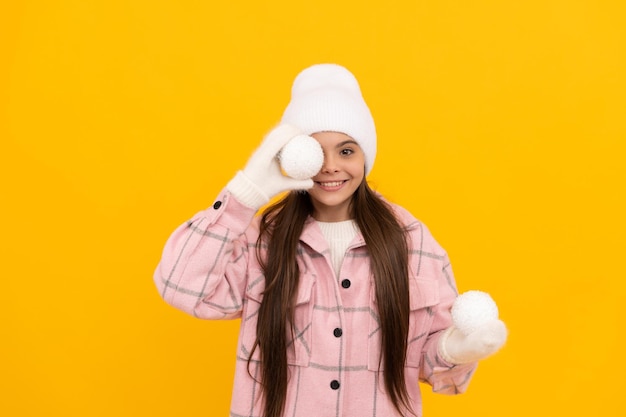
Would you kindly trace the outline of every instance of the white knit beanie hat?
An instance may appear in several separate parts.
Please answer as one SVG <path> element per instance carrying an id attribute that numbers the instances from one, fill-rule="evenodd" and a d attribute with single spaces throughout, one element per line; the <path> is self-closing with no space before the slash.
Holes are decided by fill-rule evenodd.
<path id="1" fill-rule="evenodd" d="M 373 166 L 376 154 L 376 131 L 374 122 L 369 109 L 362 96 L 358 82 L 354 76 L 344 67 L 334 64 L 317 64 L 305 69 L 295 78 L 291 92 L 291 100 L 284 112 L 281 122 L 295 126 L 308 135 L 318 132 L 329 131 L 344 133 L 352 138 L 357 142 L 364 153 L 365 159 L 365 175 L 369 174 Z"/>

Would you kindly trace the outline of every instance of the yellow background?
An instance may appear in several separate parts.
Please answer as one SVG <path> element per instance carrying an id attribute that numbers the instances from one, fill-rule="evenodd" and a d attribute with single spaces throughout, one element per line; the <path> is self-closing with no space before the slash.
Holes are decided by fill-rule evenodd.
<path id="1" fill-rule="evenodd" d="M 378 126 L 379 152 L 370 180 L 375 188 L 422 219 L 450 254 L 461 291 L 480 289 L 492 293 L 511 332 L 508 344 L 500 353 L 482 363 L 467 393 L 456 398 L 425 393 L 425 416 L 617 416 L 623 412 L 625 326 L 624 221 L 624 151 L 626 103 L 625 4 L 622 0 L 330 1 L 256 1 L 59 0 L 4 2 L 0 9 L 0 90 L 1 266 L 0 414 L 6 416 L 224 416 L 228 413 L 238 322 L 201 322 L 162 303 L 151 281 L 164 241 L 178 224 L 209 204 L 278 119 L 288 101 L 291 82 L 298 71 L 315 62 L 338 62 L 350 68 L 358 77 Z"/>

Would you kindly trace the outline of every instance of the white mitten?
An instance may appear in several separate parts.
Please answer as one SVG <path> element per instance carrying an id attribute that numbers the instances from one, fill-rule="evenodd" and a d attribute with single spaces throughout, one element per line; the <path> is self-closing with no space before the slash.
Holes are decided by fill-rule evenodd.
<path id="1" fill-rule="evenodd" d="M 496 305 L 488 294 L 477 291 L 470 291 L 459 296 L 452 307 L 453 326 L 445 330 L 439 341 L 439 354 L 446 361 L 453 364 L 461 364 L 473 362 L 483 359 L 495 353 L 504 345 L 508 334 L 505 324 L 498 317 L 498 311 Z"/>
<path id="2" fill-rule="evenodd" d="M 286 143 L 292 138 L 301 134 L 299 130 L 292 126 L 283 124 L 276 127 L 269 133 L 248 161 L 245 168 L 237 173 L 235 177 L 228 183 L 227 188 L 239 201 L 249 207 L 257 209 L 264 205 L 274 196 L 284 191 L 293 190 L 303 190 L 312 188 L 314 184 L 312 179 L 296 180 L 282 174 L 277 155 Z"/>

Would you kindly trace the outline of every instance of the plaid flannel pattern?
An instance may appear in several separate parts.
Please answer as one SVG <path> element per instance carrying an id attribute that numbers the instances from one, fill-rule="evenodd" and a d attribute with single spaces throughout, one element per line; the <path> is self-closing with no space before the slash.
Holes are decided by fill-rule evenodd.
<path id="1" fill-rule="evenodd" d="M 288 346 L 289 380 L 285 416 L 307 417 L 370 416 L 386 417 L 398 415 L 385 393 L 380 360 L 380 326 L 370 271 L 367 248 L 361 234 L 357 235 L 348 250 L 338 276 L 332 269 L 328 246 L 316 222 L 309 218 L 302 233 L 298 259 L 301 272 L 292 334 Z M 215 204 L 178 228 L 166 243 L 161 261 L 155 272 L 155 282 L 164 300 L 173 306 L 202 319 L 241 319 L 235 375 L 230 417 L 258 417 L 262 410 L 258 349 L 251 354 L 255 339 L 258 309 L 263 297 L 264 279 L 255 254 L 258 229 L 255 211 L 241 204 L 225 190 Z M 410 234 L 410 327 L 405 378 L 414 411 L 421 416 L 421 399 L 419 381 L 429 384 L 437 393 L 456 394 L 465 391 L 477 364 L 454 366 L 442 360 L 436 352 L 440 332 L 451 325 L 450 308 L 457 295 L 456 285 L 447 255 L 430 234 L 427 228 L 400 206 L 392 206 Z"/>

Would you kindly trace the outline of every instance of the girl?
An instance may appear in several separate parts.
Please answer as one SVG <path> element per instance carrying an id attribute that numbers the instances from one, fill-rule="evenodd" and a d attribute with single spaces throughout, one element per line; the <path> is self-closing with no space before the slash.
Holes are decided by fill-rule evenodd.
<path id="1" fill-rule="evenodd" d="M 450 394 L 464 392 L 478 361 L 497 351 L 504 342 L 507 330 L 499 319 L 467 336 L 453 327 L 449 310 L 458 293 L 446 252 L 434 240 L 427 228 L 402 208 L 388 202 L 370 189 L 365 178 L 372 168 L 376 154 L 376 134 L 373 120 L 354 76 L 345 68 L 330 63 L 306 68 L 294 81 L 291 100 L 278 127 L 271 131 L 243 169 L 234 176 L 211 207 L 178 228 L 168 240 L 154 278 L 162 297 L 170 304 L 203 320 L 242 318 L 230 417 L 421 416 L 421 399 L 418 381 L 430 384 L 435 392 Z M 277 156 L 284 145 L 292 138 L 303 133 L 318 140 L 324 152 L 324 167 L 310 180 L 296 180 L 282 175 Z M 284 190 L 290 192 L 256 218 L 256 211 Z"/>

